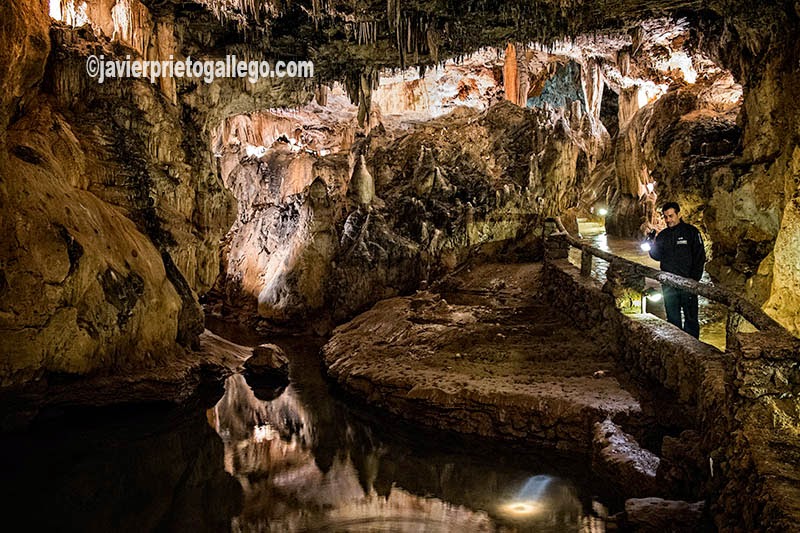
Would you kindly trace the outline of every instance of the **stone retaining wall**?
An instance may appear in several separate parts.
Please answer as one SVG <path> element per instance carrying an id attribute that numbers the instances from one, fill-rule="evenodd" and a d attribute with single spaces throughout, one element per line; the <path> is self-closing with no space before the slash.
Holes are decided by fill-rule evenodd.
<path id="1" fill-rule="evenodd" d="M 552 304 L 570 310 L 574 321 L 589 329 L 602 322 L 619 339 L 618 362 L 636 379 L 668 391 L 670 395 L 650 398 L 661 422 L 677 423 L 685 429 L 697 429 L 700 435 L 699 458 L 708 465 L 697 481 L 702 486 L 698 493 L 712 501 L 711 511 L 720 530 L 771 531 L 798 531 L 800 520 L 800 364 L 800 340 L 765 334 L 738 334 L 738 345 L 724 353 L 689 336 L 673 326 L 651 315 L 620 313 L 613 298 L 598 281 L 580 275 L 580 271 L 566 260 L 551 258 L 544 267 L 544 285 L 547 297 Z"/>

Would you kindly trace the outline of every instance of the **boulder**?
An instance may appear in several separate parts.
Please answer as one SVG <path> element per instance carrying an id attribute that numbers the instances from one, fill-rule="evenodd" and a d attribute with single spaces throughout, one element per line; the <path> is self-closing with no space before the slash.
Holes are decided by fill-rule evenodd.
<path id="1" fill-rule="evenodd" d="M 253 355 L 245 361 L 244 365 L 248 373 L 256 376 L 271 377 L 279 377 L 288 378 L 288 366 L 289 362 L 284 352 L 279 346 L 272 344 L 263 344 L 253 349 Z"/>
<path id="2" fill-rule="evenodd" d="M 684 501 L 674 501 L 657 498 L 645 498 L 641 499 L 630 499 L 625 502 L 625 513 L 622 530 L 644 533 L 649 532 L 655 533 L 670 532 L 674 533 L 703 531 L 707 530 L 704 520 L 704 502 L 689 503 Z"/>
<path id="3" fill-rule="evenodd" d="M 593 456 L 593 467 L 615 481 L 624 495 L 652 495 L 660 493 L 656 480 L 656 475 L 660 461 L 659 457 L 640 446 L 633 436 L 626 433 L 618 426 L 608 419 L 603 422 L 594 423 Z"/>

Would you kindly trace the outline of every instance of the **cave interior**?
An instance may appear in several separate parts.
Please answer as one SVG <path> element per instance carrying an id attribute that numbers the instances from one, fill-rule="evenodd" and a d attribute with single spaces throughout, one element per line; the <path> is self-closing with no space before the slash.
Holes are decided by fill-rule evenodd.
<path id="1" fill-rule="evenodd" d="M 0 497 L 36 530 L 437 531 L 798 531 L 800 501 L 800 2 L 606 0 L 4 0 L 0 12 L 0 413 L 5 483 Z M 648 234 L 665 230 L 664 203 L 677 201 L 683 221 L 699 229 L 706 258 L 701 280 L 665 276 L 644 245 Z M 699 339 L 666 322 L 662 287 L 680 287 L 699 298 Z"/>

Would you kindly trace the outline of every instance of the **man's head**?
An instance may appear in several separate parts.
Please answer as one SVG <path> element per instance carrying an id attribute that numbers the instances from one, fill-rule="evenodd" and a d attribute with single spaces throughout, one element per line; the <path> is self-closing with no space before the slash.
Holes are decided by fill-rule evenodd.
<path id="1" fill-rule="evenodd" d="M 664 217 L 665 222 L 668 227 L 673 227 L 679 224 L 680 220 L 680 207 L 678 203 L 674 202 L 668 202 L 663 205 L 662 209 L 662 213 Z"/>

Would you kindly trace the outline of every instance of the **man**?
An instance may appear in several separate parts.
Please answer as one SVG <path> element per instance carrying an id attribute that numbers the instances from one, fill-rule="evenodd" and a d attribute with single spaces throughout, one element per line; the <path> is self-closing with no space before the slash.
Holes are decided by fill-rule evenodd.
<path id="1" fill-rule="evenodd" d="M 649 253 L 652 258 L 660 262 L 661 270 L 699 281 L 702 276 L 706 257 L 702 236 L 697 228 L 684 222 L 680 217 L 680 206 L 674 202 L 669 202 L 663 205 L 662 211 L 667 227 L 656 236 Z M 664 303 L 668 321 L 696 338 L 699 338 L 698 303 L 698 296 L 666 285 L 662 285 Z M 681 317 L 681 311 L 683 311 L 683 323 Z"/>

